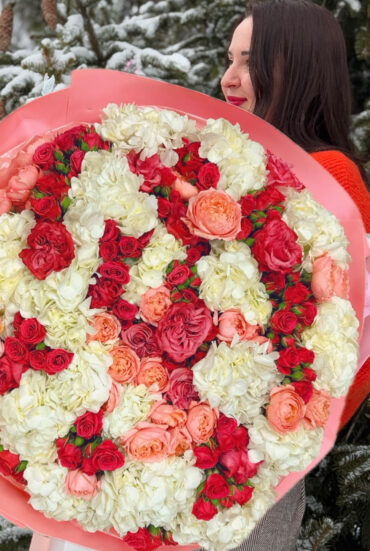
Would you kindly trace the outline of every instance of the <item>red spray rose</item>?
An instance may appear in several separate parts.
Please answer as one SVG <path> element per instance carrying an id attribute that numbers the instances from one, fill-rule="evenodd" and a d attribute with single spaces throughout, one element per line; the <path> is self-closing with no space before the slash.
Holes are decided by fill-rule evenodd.
<path id="1" fill-rule="evenodd" d="M 103 411 L 100 409 L 98 413 L 88 412 L 77 418 L 75 423 L 77 435 L 87 440 L 91 439 L 94 436 L 100 436 L 102 430 L 103 422 Z"/>
<path id="2" fill-rule="evenodd" d="M 280 372 L 284 374 L 289 374 L 291 369 L 297 366 L 300 362 L 299 354 L 295 347 L 291 347 L 280 350 L 280 354 L 277 362 L 277 366 Z"/>
<path id="3" fill-rule="evenodd" d="M 254 488 L 247 485 L 246 485 L 241 489 L 240 490 L 237 486 L 233 486 L 232 495 L 233 502 L 243 505 L 248 502 L 251 498 L 253 493 Z"/>
<path id="4" fill-rule="evenodd" d="M 63 196 L 67 195 L 69 187 L 68 186 L 63 175 L 58 174 L 54 173 L 46 174 L 39 177 L 36 183 L 37 190 L 42 193 L 53 196 L 58 200 Z"/>
<path id="5" fill-rule="evenodd" d="M 80 173 L 82 167 L 82 163 L 84 159 L 85 155 L 85 152 L 81 150 L 75 150 L 70 157 L 71 167 L 77 174 Z"/>
<path id="6" fill-rule="evenodd" d="M 298 320 L 297 316 L 289 310 L 279 310 L 274 313 L 270 320 L 271 327 L 276 331 L 286 334 L 291 334 L 297 326 Z"/>
<path id="7" fill-rule="evenodd" d="M 23 342 L 28 345 L 36 345 L 43 341 L 46 335 L 46 329 L 42 324 L 38 322 L 37 318 L 27 318 L 22 321 L 17 328 L 15 332 L 16 336 Z"/>
<path id="8" fill-rule="evenodd" d="M 19 339 L 15 337 L 6 337 L 4 345 L 5 345 L 5 353 L 12 362 L 26 363 L 28 359 L 29 353 L 28 349 L 24 343 Z"/>
<path id="9" fill-rule="evenodd" d="M 123 466 L 125 462 L 125 458 L 116 445 L 110 440 L 105 440 L 95 448 L 92 454 L 91 459 L 92 464 L 96 472 L 101 470 L 102 471 L 112 471 L 119 468 Z"/>
<path id="10" fill-rule="evenodd" d="M 61 465 L 71 470 L 75 470 L 79 468 L 82 462 L 82 449 L 70 443 L 66 443 L 66 444 L 57 448 L 58 455 Z"/>
<path id="11" fill-rule="evenodd" d="M 212 318 L 209 309 L 203 304 L 196 305 L 192 303 L 184 303 L 180 302 L 172 305 L 161 320 L 158 325 L 156 337 L 161 349 L 167 352 L 172 359 L 179 362 L 193 355 L 204 340 L 208 334 L 212 326 Z"/>
<path id="12" fill-rule="evenodd" d="M 104 261 L 109 261 L 116 260 L 117 257 L 119 252 L 119 246 L 117 241 L 108 241 L 100 243 L 99 252 L 100 256 L 102 257 Z"/>
<path id="13" fill-rule="evenodd" d="M 252 251 L 259 264 L 260 271 L 275 271 L 285 273 L 289 272 L 293 266 L 300 263 L 302 259 L 302 249 L 297 243 L 297 236 L 293 230 L 282 220 L 278 219 L 272 219 L 267 222 L 262 229 L 255 233 L 255 240 Z"/>
<path id="14" fill-rule="evenodd" d="M 192 513 L 199 519 L 208 521 L 212 519 L 218 512 L 217 508 L 215 506 L 211 501 L 205 501 L 203 497 L 199 497 L 194 504 L 192 509 Z"/>
<path id="15" fill-rule="evenodd" d="M 38 350 L 35 349 L 30 351 L 29 356 L 29 362 L 32 368 L 36 370 L 45 370 L 48 352 L 48 349 Z"/>
<path id="16" fill-rule="evenodd" d="M 33 198 L 31 197 L 30 201 L 32 208 L 36 215 L 44 220 L 56 220 L 60 217 L 62 213 L 61 208 L 59 204 L 54 196 L 47 196 L 39 199 Z"/>
<path id="17" fill-rule="evenodd" d="M 207 498 L 212 499 L 221 499 L 229 496 L 230 492 L 230 486 L 227 480 L 221 475 L 217 473 L 212 473 L 207 479 L 204 488 L 204 492 Z"/>
<path id="18" fill-rule="evenodd" d="M 251 212 L 257 208 L 256 199 L 253 195 L 249 194 L 242 197 L 239 202 L 241 206 L 241 210 L 242 216 L 247 216 L 252 213 Z"/>
<path id="19" fill-rule="evenodd" d="M 123 291 L 122 287 L 120 283 L 116 281 L 102 277 L 97 280 L 96 285 L 90 284 L 88 291 L 88 295 L 92 297 L 90 308 L 100 308 L 106 306 L 112 306 L 119 298 Z"/>
<path id="20" fill-rule="evenodd" d="M 219 449 L 211 449 L 207 446 L 201 445 L 203 446 L 198 446 L 194 448 L 194 454 L 196 457 L 196 461 L 194 465 L 195 466 L 201 469 L 209 469 L 213 468 L 217 464 L 220 453 Z"/>
<path id="21" fill-rule="evenodd" d="M 123 299 L 119 299 L 113 306 L 113 313 L 121 320 L 133 320 L 139 310 L 138 306 L 127 301 Z"/>
<path id="22" fill-rule="evenodd" d="M 303 190 L 305 186 L 300 182 L 296 176 L 291 170 L 288 164 L 268 150 L 267 153 L 268 185 L 278 185 L 292 187 L 298 191 Z"/>
<path id="23" fill-rule="evenodd" d="M 292 384 L 293 385 L 295 390 L 301 397 L 305 403 L 308 403 L 311 398 L 313 394 L 313 386 L 311 382 L 309 381 L 293 381 Z"/>
<path id="24" fill-rule="evenodd" d="M 121 236 L 119 243 L 119 248 L 121 253 L 123 257 L 136 258 L 140 257 L 142 252 L 142 247 L 139 240 L 134 237 L 130 236 Z"/>
<path id="25" fill-rule="evenodd" d="M 20 462 L 20 458 L 18 454 L 15 454 L 7 450 L 0 451 L 0 473 L 6 476 L 13 475 L 14 471 Z"/>
<path id="26" fill-rule="evenodd" d="M 127 284 L 130 280 L 129 270 L 129 266 L 119 261 L 107 261 L 102 264 L 98 269 L 98 271 L 103 277 L 116 282 L 120 284 Z"/>
<path id="27" fill-rule="evenodd" d="M 3 395 L 10 390 L 19 386 L 19 385 L 24 368 L 24 363 L 13 362 L 4 354 L 0 359 L 0 395 Z"/>
<path id="28" fill-rule="evenodd" d="M 182 264 L 182 265 L 177 263 L 172 270 L 167 276 L 167 283 L 172 286 L 180 285 L 186 282 L 188 278 L 190 278 L 193 274 L 189 268 L 186 264 Z"/>
<path id="29" fill-rule="evenodd" d="M 196 186 L 201 190 L 207 190 L 212 187 L 217 189 L 217 185 L 220 178 L 220 172 L 218 166 L 211 162 L 209 162 L 202 165 L 199 170 L 197 176 Z"/>
<path id="30" fill-rule="evenodd" d="M 53 349 L 48 352 L 46 358 L 45 372 L 50 375 L 55 374 L 63 370 L 68 368 L 73 358 L 74 354 L 63 349 Z"/>
<path id="31" fill-rule="evenodd" d="M 54 155 L 55 147 L 53 143 L 47 142 L 37 147 L 33 155 L 33 162 L 43 169 L 47 170 L 47 169 L 51 168 L 54 164 Z"/>
<path id="32" fill-rule="evenodd" d="M 101 237 L 99 241 L 101 242 L 105 242 L 114 240 L 118 238 L 120 234 L 120 231 L 116 221 L 111 219 L 107 219 L 109 220 L 105 220 L 105 228 L 103 236 Z"/>
<path id="33" fill-rule="evenodd" d="M 310 293 L 309 289 L 302 283 L 300 282 L 295 285 L 287 288 L 284 293 L 284 301 L 288 303 L 295 304 L 299 304 L 307 300 Z"/>

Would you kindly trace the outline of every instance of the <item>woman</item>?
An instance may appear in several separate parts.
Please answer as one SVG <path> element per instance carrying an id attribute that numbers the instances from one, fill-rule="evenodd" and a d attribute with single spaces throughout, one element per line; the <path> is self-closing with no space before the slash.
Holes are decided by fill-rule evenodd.
<path id="1" fill-rule="evenodd" d="M 370 232 L 370 198 L 358 168 L 352 160 L 349 132 L 351 108 L 351 96 L 344 38 L 340 26 L 328 10 L 308 0 L 259 1 L 235 29 L 228 52 L 229 66 L 220 82 L 226 101 L 261 117 L 275 126 L 308 152 L 333 175 L 352 197 L 360 211 L 367 231 Z M 302 480 L 265 515 L 248 539 L 237 549 L 241 551 L 289 551 L 294 549 L 305 507 L 304 484 Z M 342 419 L 342 424 L 347 421 L 370 390 L 370 361 L 368 360 L 358 374 L 348 395 L 356 397 L 347 406 Z"/>

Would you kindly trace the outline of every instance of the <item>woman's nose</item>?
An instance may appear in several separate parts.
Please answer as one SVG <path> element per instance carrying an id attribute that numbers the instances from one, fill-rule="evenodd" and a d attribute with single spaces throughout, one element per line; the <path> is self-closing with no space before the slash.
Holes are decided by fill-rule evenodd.
<path id="1" fill-rule="evenodd" d="M 239 79 L 239 77 L 237 71 L 231 65 L 226 71 L 223 76 L 221 80 L 221 84 L 223 88 L 234 87 L 238 86 L 240 84 Z"/>

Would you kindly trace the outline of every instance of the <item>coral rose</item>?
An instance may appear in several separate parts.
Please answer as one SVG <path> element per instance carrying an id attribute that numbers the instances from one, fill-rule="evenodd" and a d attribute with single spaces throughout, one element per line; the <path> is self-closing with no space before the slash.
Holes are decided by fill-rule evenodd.
<path id="1" fill-rule="evenodd" d="M 297 430 L 301 424 L 305 414 L 306 406 L 303 400 L 295 390 L 292 385 L 273 387 L 270 394 L 270 402 L 266 409 L 267 419 L 274 429 L 283 434 Z"/>
<path id="2" fill-rule="evenodd" d="M 113 315 L 106 312 L 102 312 L 95 315 L 92 320 L 92 325 L 96 332 L 95 334 L 87 334 L 87 342 L 95 340 L 99 341 L 103 343 L 117 339 L 119 334 L 121 330 L 121 325 L 118 319 Z"/>
<path id="3" fill-rule="evenodd" d="M 330 256 L 325 255 L 316 259 L 313 264 L 313 271 L 311 283 L 311 288 L 314 295 L 318 302 L 324 302 L 329 300 L 334 295 L 338 296 L 345 299 L 349 299 L 349 286 L 348 271 L 339 267 Z"/>
<path id="4" fill-rule="evenodd" d="M 151 463 L 152 462 L 161 461 L 169 455 L 170 451 L 170 447 L 171 437 L 168 431 L 162 426 L 151 423 L 141 422 L 136 425 L 136 427 L 127 432 L 124 436 L 120 438 L 120 442 L 124 447 L 130 458 L 138 461 Z"/>
<path id="5" fill-rule="evenodd" d="M 167 425 L 170 427 L 183 427 L 186 422 L 187 416 L 186 412 L 181 409 L 169 404 L 167 404 L 165 400 L 161 400 L 163 401 L 155 402 L 153 405 L 149 415 L 152 421 L 157 424 Z"/>
<path id="6" fill-rule="evenodd" d="M 181 177 L 179 174 L 175 181 L 172 185 L 171 188 L 179 192 L 182 198 L 186 201 L 187 201 L 192 197 L 198 195 L 199 191 L 197 187 L 188 182 L 185 178 Z"/>
<path id="7" fill-rule="evenodd" d="M 230 309 L 223 312 L 219 318 L 218 327 L 219 333 L 217 334 L 217 338 L 222 341 L 231 342 L 236 334 L 239 335 L 239 340 L 253 340 L 259 333 L 260 327 L 257 325 L 252 325 L 247 322 L 239 309 Z"/>
<path id="8" fill-rule="evenodd" d="M 116 381 L 120 383 L 127 383 L 132 381 L 136 377 L 140 367 L 140 360 L 136 353 L 129 347 L 121 344 L 112 349 L 110 353 L 113 359 L 113 362 L 108 371 L 109 375 Z"/>
<path id="9" fill-rule="evenodd" d="M 192 445 L 192 439 L 190 434 L 186 427 L 174 427 L 174 428 L 167 430 L 171 437 L 169 451 L 170 455 L 174 455 L 179 456 L 183 455 L 186 450 L 191 449 Z"/>
<path id="10" fill-rule="evenodd" d="M 101 481 L 98 481 L 95 474 L 91 475 L 86 474 L 79 470 L 74 470 L 72 471 L 68 471 L 65 481 L 64 488 L 67 494 L 70 494 L 81 498 L 85 500 L 89 500 L 97 494 L 101 487 Z"/>
<path id="11" fill-rule="evenodd" d="M 155 392 L 163 392 L 167 390 L 168 384 L 168 373 L 167 369 L 163 366 L 161 357 L 149 357 L 141 360 L 140 368 L 137 377 L 137 384 L 143 384 L 148 387 L 150 391 Z"/>
<path id="12" fill-rule="evenodd" d="M 212 410 L 208 404 L 194 402 L 191 406 L 188 412 L 188 418 L 186 423 L 186 427 L 195 443 L 206 443 L 210 438 L 214 432 L 218 416 L 217 410 L 213 409 Z"/>
<path id="13" fill-rule="evenodd" d="M 20 169 L 17 174 L 11 177 L 8 183 L 7 194 L 8 199 L 14 204 L 18 206 L 25 204 L 29 197 L 32 190 L 36 184 L 37 179 L 39 174 L 39 170 L 34 166 L 30 165 Z"/>
<path id="14" fill-rule="evenodd" d="M 12 206 L 12 202 L 10 200 L 7 196 L 7 193 L 5 189 L 0 189 L 0 215 L 9 212 Z"/>
<path id="15" fill-rule="evenodd" d="M 324 391 L 319 391 L 314 388 L 312 398 L 307 402 L 305 414 L 303 421 L 305 428 L 309 429 L 313 429 L 317 427 L 324 427 L 326 424 L 329 417 L 330 409 L 330 395 Z"/>
<path id="16" fill-rule="evenodd" d="M 113 380 L 112 383 L 110 390 L 108 399 L 102 407 L 103 412 L 110 413 L 119 405 L 122 391 L 122 385 Z"/>
<path id="17" fill-rule="evenodd" d="M 141 317 L 144 321 L 157 327 L 159 321 L 161 320 L 171 305 L 170 292 L 168 288 L 162 285 L 160 287 L 148 289 L 141 298 L 140 307 Z"/>
<path id="18" fill-rule="evenodd" d="M 201 192 L 195 197 L 190 198 L 187 212 L 184 221 L 192 234 L 209 239 L 215 239 L 234 240 L 241 229 L 241 207 L 236 201 L 225 192 L 220 190 L 207 190 Z"/>

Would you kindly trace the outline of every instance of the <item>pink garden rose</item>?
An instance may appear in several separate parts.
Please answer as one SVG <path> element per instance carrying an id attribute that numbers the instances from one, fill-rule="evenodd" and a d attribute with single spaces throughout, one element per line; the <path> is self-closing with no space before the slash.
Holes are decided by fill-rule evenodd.
<path id="1" fill-rule="evenodd" d="M 158 424 L 167 425 L 170 427 L 182 427 L 186 424 L 187 416 L 185 411 L 170 404 L 163 400 L 154 403 L 149 414 L 149 416 L 154 423 Z"/>
<path id="2" fill-rule="evenodd" d="M 141 318 L 146 322 L 157 327 L 159 321 L 161 320 L 171 305 L 170 292 L 168 288 L 162 285 L 160 287 L 148 289 L 141 298 L 140 306 Z"/>
<path id="3" fill-rule="evenodd" d="M 133 381 L 137 375 L 140 367 L 140 360 L 136 353 L 128 346 L 120 344 L 112 349 L 109 354 L 113 357 L 113 362 L 108 371 L 109 375 L 116 381 L 121 384 Z"/>
<path id="4" fill-rule="evenodd" d="M 6 189 L 0 189 L 0 215 L 9 212 L 12 206 L 12 202 L 10 200 L 7 196 L 7 192 Z"/>
<path id="5" fill-rule="evenodd" d="M 205 443 L 209 440 L 213 433 L 217 422 L 218 414 L 217 410 L 211 408 L 207 403 L 202 403 L 194 402 L 191 406 L 188 412 L 188 416 L 186 426 L 193 440 L 196 444 Z"/>
<path id="6" fill-rule="evenodd" d="M 313 264 L 313 271 L 311 283 L 311 288 L 315 297 L 318 302 L 324 302 L 329 300 L 334 295 L 338 296 L 345 299 L 349 299 L 349 286 L 348 271 L 339 267 L 330 256 L 325 255 L 316 259 Z"/>
<path id="7" fill-rule="evenodd" d="M 30 165 L 20 169 L 17 174 L 11 177 L 8 183 L 7 192 L 7 197 L 14 205 L 18 206 L 22 206 L 26 203 L 30 196 L 31 191 L 35 187 L 37 179 L 39 174 L 39 170 L 34 166 Z"/>
<path id="8" fill-rule="evenodd" d="M 222 341 L 225 341 L 230 344 L 235 335 L 239 335 L 239 340 L 252 340 L 260 333 L 260 327 L 257 325 L 252 325 L 247 322 L 239 309 L 230 309 L 223 312 L 219 318 L 218 325 L 219 332 L 217 338 Z"/>
<path id="9" fill-rule="evenodd" d="M 241 229 L 241 207 L 234 199 L 225 192 L 221 190 L 209 189 L 211 190 L 202 191 L 195 197 L 190 198 L 187 212 L 184 221 L 188 227 L 190 232 L 194 235 L 208 239 L 213 239 L 234 240 Z"/>
<path id="10" fill-rule="evenodd" d="M 79 470 L 69 470 L 66 477 L 65 482 L 64 488 L 67 494 L 70 494 L 81 498 L 85 500 L 89 500 L 97 494 L 101 487 L 101 481 L 98 481 L 96 475 L 88 475 Z"/>
<path id="11" fill-rule="evenodd" d="M 164 426 L 157 425 L 152 423 L 144 422 L 139 422 L 136 427 L 127 432 L 120 440 L 130 458 L 142 462 L 152 462 L 161 461 L 169 455 L 170 451 L 171 436 Z"/>
<path id="12" fill-rule="evenodd" d="M 266 409 L 267 419 L 274 429 L 283 434 L 297 430 L 302 423 L 306 410 L 306 406 L 303 400 L 295 390 L 293 385 L 288 385 L 284 386 L 278 386 L 273 388 L 270 393 L 270 402 Z"/>
<path id="13" fill-rule="evenodd" d="M 113 341 L 118 338 L 119 334 L 121 330 L 121 325 L 118 319 L 113 315 L 105 311 L 97 314 L 93 317 L 91 325 L 92 325 L 96 332 L 93 334 L 87 334 L 87 342 L 94 340 L 100 341 L 101 343 L 105 343 L 109 341 Z"/>
<path id="14" fill-rule="evenodd" d="M 182 409 L 188 409 L 192 400 L 197 398 L 198 394 L 193 385 L 193 371 L 189 368 L 177 368 L 171 372 L 169 380 L 169 388 L 167 393 L 168 397 L 174 405 Z"/>
<path id="15" fill-rule="evenodd" d="M 171 188 L 179 192 L 182 198 L 186 201 L 187 201 L 192 197 L 196 196 L 199 192 L 198 188 L 190 183 L 184 178 L 180 175 L 179 174 L 175 181 L 172 185 Z"/>
<path id="16" fill-rule="evenodd" d="M 169 429 L 168 432 L 170 435 L 171 440 L 170 441 L 169 451 L 171 455 L 181 456 L 186 450 L 191 449 L 192 445 L 192 439 L 190 434 L 186 427 L 181 427 L 176 426 L 176 427 Z"/>
<path id="17" fill-rule="evenodd" d="M 123 387 L 122 386 L 121 384 L 113 380 L 112 383 L 108 399 L 102 407 L 103 411 L 107 413 L 110 413 L 119 405 Z"/>
<path id="18" fill-rule="evenodd" d="M 143 384 L 148 387 L 149 390 L 153 392 L 164 392 L 168 387 L 168 373 L 167 369 L 163 365 L 161 357 L 150 357 L 141 359 L 140 368 L 138 372 L 136 380 L 137 384 Z"/>
<path id="19" fill-rule="evenodd" d="M 303 421 L 305 428 L 309 429 L 313 429 L 317 427 L 324 427 L 326 424 L 329 417 L 330 411 L 330 404 L 331 400 L 330 396 L 327 392 L 316 390 L 314 387 L 313 393 L 311 398 L 306 405 L 306 409 L 305 414 Z"/>

